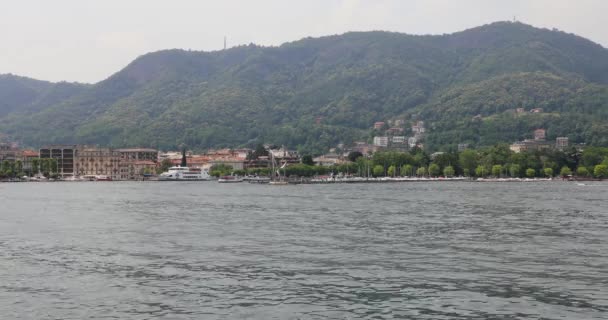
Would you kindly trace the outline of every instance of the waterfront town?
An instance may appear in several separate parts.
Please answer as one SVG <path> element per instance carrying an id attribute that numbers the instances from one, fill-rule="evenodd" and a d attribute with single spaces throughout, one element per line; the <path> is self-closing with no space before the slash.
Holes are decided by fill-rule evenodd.
<path id="1" fill-rule="evenodd" d="M 152 179 L 172 166 L 183 165 L 212 172 L 214 168 L 221 168 L 221 174 L 245 173 L 268 174 L 268 170 L 274 161 L 296 175 L 326 174 L 326 169 L 308 170 L 302 171 L 298 165 L 304 164 L 320 168 L 330 168 L 334 171 L 361 176 L 443 176 L 447 177 L 456 175 L 481 177 L 491 173 L 495 176 L 507 176 L 550 177 L 552 171 L 567 174 L 578 169 L 593 172 L 594 167 L 580 168 L 571 164 L 566 168 L 546 161 L 534 168 L 514 168 L 513 164 L 488 162 L 481 159 L 476 160 L 476 167 L 452 163 L 460 160 L 443 152 L 435 152 L 426 156 L 424 142 L 427 131 L 424 121 L 418 120 L 409 123 L 404 120 L 392 120 L 374 122 L 370 129 L 372 134 L 369 141 L 356 141 L 349 145 L 339 144 L 324 154 L 315 156 L 303 155 L 282 146 L 260 145 L 255 148 L 234 148 L 212 149 L 201 152 L 185 151 L 162 151 L 150 148 L 137 147 L 129 148 L 115 148 L 81 145 L 52 145 L 34 149 L 20 148 L 17 143 L 0 143 L 0 172 L 3 178 L 19 179 L 37 177 L 44 179 L 50 177 L 60 180 L 78 179 L 127 181 Z M 507 148 L 511 154 L 542 152 L 563 151 L 570 147 L 582 152 L 584 146 L 570 146 L 568 137 L 558 137 L 553 141 L 547 140 L 546 129 L 538 128 L 532 132 L 532 138 L 514 142 Z M 408 154 L 421 152 L 425 155 L 416 161 L 402 160 L 380 160 L 388 154 L 393 159 L 401 158 L 400 154 Z M 456 155 L 469 150 L 469 144 L 463 143 L 457 145 Z M 372 164 L 355 163 L 358 155 L 370 160 Z M 539 108 L 529 112 L 543 112 Z M 534 170 L 532 174 L 524 169 Z"/>

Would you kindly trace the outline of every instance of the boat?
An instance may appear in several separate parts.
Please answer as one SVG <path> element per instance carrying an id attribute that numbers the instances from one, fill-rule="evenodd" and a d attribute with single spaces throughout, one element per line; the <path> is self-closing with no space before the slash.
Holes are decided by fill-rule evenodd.
<path id="1" fill-rule="evenodd" d="M 67 177 L 63 179 L 63 181 L 70 182 L 78 182 L 85 181 L 84 178 L 80 177 L 81 176 L 76 176 L 72 175 L 72 176 Z"/>
<path id="2" fill-rule="evenodd" d="M 112 181 L 112 178 L 108 176 L 104 175 L 98 175 L 95 177 L 95 181 Z"/>
<path id="3" fill-rule="evenodd" d="M 249 177 L 244 178 L 244 180 L 250 182 L 248 183 L 257 184 L 267 184 L 272 180 L 268 177 L 255 176 L 253 177 L 249 176 Z"/>
<path id="4" fill-rule="evenodd" d="M 244 181 L 242 177 L 231 175 L 227 175 L 229 176 L 222 176 L 218 179 L 218 183 L 239 183 Z"/>
<path id="5" fill-rule="evenodd" d="M 203 170 L 199 168 L 192 168 L 180 166 L 175 166 L 169 168 L 167 172 L 161 173 L 158 178 L 159 181 L 206 181 L 211 179 L 207 170 Z"/>

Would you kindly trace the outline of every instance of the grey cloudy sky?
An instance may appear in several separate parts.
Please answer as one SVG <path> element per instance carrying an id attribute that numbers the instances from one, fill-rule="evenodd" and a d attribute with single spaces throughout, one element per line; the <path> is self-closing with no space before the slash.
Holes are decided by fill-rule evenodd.
<path id="1" fill-rule="evenodd" d="M 139 55 L 152 51 L 171 48 L 181 48 L 197 50 L 217 50 L 223 47 L 223 36 L 228 35 L 228 45 L 255 43 L 265 45 L 275 45 L 309 36 L 318 36 L 342 33 L 348 31 L 385 30 L 416 34 L 434 34 L 449 33 L 500 20 L 512 20 L 514 15 L 523 22 L 542 27 L 555 28 L 580 35 L 608 47 L 608 20 L 604 17 L 608 11 L 608 0 L 300 0 L 165 0 L 0 0 L 0 73 L 12 73 L 46 80 L 92 82 L 102 80 L 125 66 Z"/>

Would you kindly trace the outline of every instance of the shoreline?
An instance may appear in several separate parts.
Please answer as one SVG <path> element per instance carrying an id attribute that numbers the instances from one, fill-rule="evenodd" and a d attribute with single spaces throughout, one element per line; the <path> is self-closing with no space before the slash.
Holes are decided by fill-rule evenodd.
<path id="1" fill-rule="evenodd" d="M 483 178 L 475 179 L 463 177 L 449 178 L 437 177 L 439 178 L 410 178 L 406 177 L 392 178 L 383 177 L 381 178 L 338 178 L 304 179 L 297 179 L 287 180 L 289 185 L 306 184 L 366 184 L 371 183 L 375 184 L 388 183 L 409 183 L 432 182 L 447 182 L 451 183 L 458 182 L 487 183 L 530 183 L 553 182 L 576 182 L 580 183 L 587 182 L 602 182 L 607 180 L 595 179 L 582 179 L 544 178 Z M 145 180 L 115 180 L 105 181 L 84 180 L 80 181 L 60 180 L 39 180 L 29 181 L 25 180 L 17 181 L 0 181 L 0 183 L 90 183 L 95 182 L 99 183 L 118 182 L 162 182 L 211 183 L 217 183 L 217 179 L 190 181 L 187 180 L 183 181 L 166 181 L 155 179 L 147 179 Z M 241 183 L 252 184 L 269 184 L 255 181 L 244 181 Z"/>

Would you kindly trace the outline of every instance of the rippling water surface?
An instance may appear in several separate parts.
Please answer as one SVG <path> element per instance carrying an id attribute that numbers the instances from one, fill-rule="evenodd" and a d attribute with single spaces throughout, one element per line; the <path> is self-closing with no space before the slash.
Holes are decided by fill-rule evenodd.
<path id="1" fill-rule="evenodd" d="M 608 319 L 608 182 L 583 185 L 563 182 L 530 184 L 506 183 L 414 183 L 406 184 L 269 186 L 243 184 L 223 185 L 212 182 L 194 183 L 40 183 L 0 184 L 0 318 L 7 319 L 336 319 Z"/>

